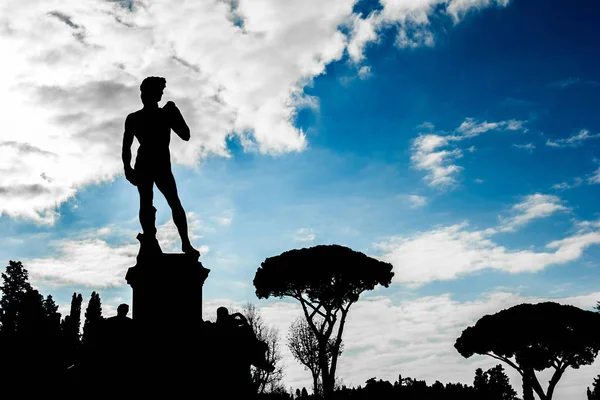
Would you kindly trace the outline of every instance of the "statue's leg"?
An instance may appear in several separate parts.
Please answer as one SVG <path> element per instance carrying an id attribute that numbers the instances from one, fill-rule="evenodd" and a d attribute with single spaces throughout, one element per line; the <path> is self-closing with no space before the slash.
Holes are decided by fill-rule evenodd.
<path id="1" fill-rule="evenodd" d="M 182 252 L 199 258 L 200 254 L 192 245 L 188 235 L 188 228 L 186 215 L 178 196 L 177 189 L 174 177 L 170 169 L 158 175 L 156 179 L 156 185 L 163 194 L 172 211 L 172 215 L 174 223 L 176 226 L 182 242 Z"/>
<path id="2" fill-rule="evenodd" d="M 139 218 L 144 236 L 150 239 L 155 238 L 157 230 L 155 225 L 156 215 L 156 210 L 153 206 L 153 182 L 149 179 L 140 179 L 137 186 L 140 198 L 140 203 Z"/>

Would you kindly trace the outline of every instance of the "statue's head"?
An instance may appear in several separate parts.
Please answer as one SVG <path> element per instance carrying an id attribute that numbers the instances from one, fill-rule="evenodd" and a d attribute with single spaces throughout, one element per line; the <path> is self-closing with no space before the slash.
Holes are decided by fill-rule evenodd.
<path id="1" fill-rule="evenodd" d="M 153 105 L 159 102 L 162 98 L 163 93 L 166 86 L 166 79 L 162 77 L 151 76 L 144 79 L 140 86 L 142 104 L 147 105 Z"/>
<path id="2" fill-rule="evenodd" d="M 124 304 L 120 304 L 117 308 L 117 316 L 122 317 L 126 317 L 128 313 L 129 309 L 129 307 L 127 304 L 123 303 Z"/>
<path id="3" fill-rule="evenodd" d="M 219 307 L 217 310 L 217 321 L 221 320 L 225 320 L 229 315 L 229 312 L 227 308 L 225 307 Z"/>

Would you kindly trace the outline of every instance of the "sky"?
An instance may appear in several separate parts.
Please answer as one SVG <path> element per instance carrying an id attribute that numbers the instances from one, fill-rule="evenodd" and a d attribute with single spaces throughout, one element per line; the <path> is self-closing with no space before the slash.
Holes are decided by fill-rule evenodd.
<path id="1" fill-rule="evenodd" d="M 132 302 L 132 293 L 124 278 L 128 268 L 136 264 L 138 223 L 138 191 L 124 179 L 121 148 L 125 116 L 141 108 L 139 85 L 145 76 L 165 76 L 167 84 L 161 105 L 172 99 L 180 109 L 192 131 L 189 143 L 172 136 L 171 151 L 173 170 L 201 263 L 212 271 L 203 288 L 203 317 L 210 318 L 220 304 L 235 308 L 248 301 L 256 304 L 267 323 L 280 331 L 287 387 L 310 387 L 311 377 L 286 351 L 285 338 L 290 323 L 301 314 L 299 304 L 285 299 L 257 299 L 251 280 L 262 261 L 289 249 L 338 243 L 394 265 L 393 285 L 363 294 L 350 311 L 337 376 L 347 385 L 362 385 L 371 377 L 394 381 L 401 375 L 428 381 L 472 383 L 476 367 L 493 368 L 495 360 L 479 356 L 464 359 L 452 346 L 462 331 L 483 316 L 523 302 L 555 301 L 591 310 L 600 298 L 600 220 L 596 200 L 600 192 L 600 77 L 597 48 L 599 4 L 591 0 L 288 0 L 259 0 L 163 1 L 7 1 L 0 4 L 0 109 L 0 261 L 22 260 L 33 285 L 45 295 L 52 294 L 65 315 L 73 292 L 83 293 L 85 306 L 92 291 L 99 291 L 105 316 L 115 315 L 117 304 Z M 555 398 L 582 399 L 600 369 L 597 364 L 566 372 L 557 388 Z M 178 252 L 181 245 L 165 199 L 155 190 L 158 235 L 163 251 Z M 519 375 L 506 366 L 512 385 L 520 391 Z M 549 376 L 540 374 L 544 388 Z"/>

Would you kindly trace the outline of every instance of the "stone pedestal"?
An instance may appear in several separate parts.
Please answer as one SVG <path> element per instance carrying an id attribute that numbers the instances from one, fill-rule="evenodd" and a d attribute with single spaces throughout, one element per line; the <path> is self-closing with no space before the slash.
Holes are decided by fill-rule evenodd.
<path id="1" fill-rule="evenodd" d="M 141 394 L 166 394 L 185 393 L 193 387 L 197 387 L 202 374 L 201 363 L 203 350 L 202 319 L 202 288 L 209 272 L 201 263 L 183 254 L 158 254 L 152 257 L 139 258 L 137 264 L 129 269 L 126 276 L 127 283 L 133 288 L 132 314 L 135 330 L 135 346 L 131 355 L 135 360 L 136 378 Z"/>
<path id="2" fill-rule="evenodd" d="M 126 277 L 127 283 L 133 288 L 133 295 L 132 316 L 136 323 L 154 323 L 159 316 L 174 318 L 182 324 L 188 324 L 195 320 L 202 320 L 202 287 L 210 271 L 203 267 L 202 263 L 191 259 L 184 254 L 173 254 L 163 253 L 150 258 L 140 259 L 134 267 L 129 268 Z"/>

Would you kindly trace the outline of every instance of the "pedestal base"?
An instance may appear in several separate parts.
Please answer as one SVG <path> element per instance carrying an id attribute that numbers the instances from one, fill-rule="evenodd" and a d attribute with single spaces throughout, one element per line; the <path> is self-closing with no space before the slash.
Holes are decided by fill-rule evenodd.
<path id="1" fill-rule="evenodd" d="M 135 328 L 135 348 L 130 356 L 135 358 L 136 374 L 140 379 L 137 384 L 143 387 L 142 392 L 151 394 L 180 391 L 183 393 L 191 387 L 197 387 L 202 374 L 201 367 L 203 347 L 202 332 L 202 287 L 210 271 L 202 266 L 200 262 L 192 259 L 184 254 L 158 254 L 151 258 L 140 258 L 134 267 L 129 268 L 126 277 L 127 282 L 133 289 L 132 315 Z"/>
<path id="2" fill-rule="evenodd" d="M 185 322 L 178 317 L 183 317 L 187 320 L 202 319 L 202 287 L 210 271 L 203 267 L 202 263 L 191 259 L 184 254 L 174 254 L 162 253 L 146 259 L 140 259 L 137 264 L 129 269 L 126 275 L 126 280 L 133 290 L 133 308 L 132 312 L 133 318 L 136 322 L 147 322 L 167 317 L 172 321 L 177 321 L 178 325 Z"/>

